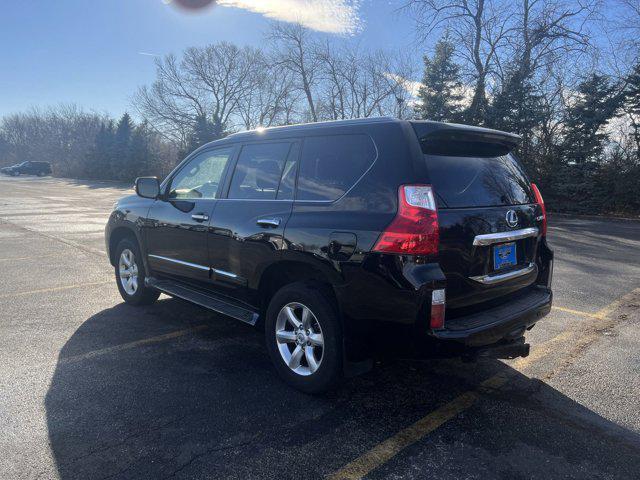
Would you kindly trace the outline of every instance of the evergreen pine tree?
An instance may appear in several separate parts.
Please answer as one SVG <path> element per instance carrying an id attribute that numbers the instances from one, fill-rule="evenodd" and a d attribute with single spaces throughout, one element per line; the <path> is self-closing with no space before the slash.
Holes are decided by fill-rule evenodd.
<path id="1" fill-rule="evenodd" d="M 535 130 L 544 121 L 544 114 L 541 95 L 538 94 L 532 82 L 520 68 L 509 75 L 505 84 L 502 89 L 495 97 L 487 112 L 487 126 L 517 134 L 523 138 L 518 152 L 521 159 L 531 171 L 537 170 L 537 166 L 532 144 Z"/>
<path id="2" fill-rule="evenodd" d="M 88 178 L 103 179 L 111 179 L 111 166 L 114 153 L 114 124 L 111 120 L 101 123 L 100 127 L 94 141 L 93 146 L 87 156 L 83 173 L 82 174 Z"/>
<path id="3" fill-rule="evenodd" d="M 542 120 L 542 112 L 541 97 L 535 90 L 530 78 L 525 78 L 518 70 L 508 77 L 507 81 L 500 92 L 495 96 L 488 113 L 487 123 L 492 127 L 522 135 L 532 131 Z"/>
<path id="4" fill-rule="evenodd" d="M 607 77 L 594 73 L 578 85 L 578 97 L 567 109 L 564 122 L 565 132 L 561 145 L 562 163 L 561 168 L 555 177 L 553 188 L 562 199 L 572 203 L 586 212 L 604 209 L 610 188 L 603 184 L 602 178 L 603 151 L 609 135 L 602 129 L 614 115 L 620 104 L 622 97 L 617 93 L 617 87 L 611 83 Z"/>
<path id="5" fill-rule="evenodd" d="M 134 128 L 131 138 L 130 151 L 130 165 L 129 172 L 131 179 L 140 176 L 150 175 L 153 161 L 150 149 L 149 140 L 149 133 L 145 124 L 143 123 Z"/>
<path id="6" fill-rule="evenodd" d="M 218 120 L 211 121 L 206 118 L 206 116 L 200 115 L 196 119 L 189 142 L 189 151 L 192 151 L 201 146 L 207 143 L 225 137 L 226 133 L 224 128 Z"/>
<path id="7" fill-rule="evenodd" d="M 132 160 L 131 151 L 131 140 L 135 125 L 129 114 L 125 112 L 118 122 L 116 128 L 114 138 L 114 156 L 112 162 L 112 170 L 114 178 L 122 180 L 128 180 L 131 176 L 131 164 Z"/>
<path id="8" fill-rule="evenodd" d="M 458 121 L 460 116 L 462 95 L 460 93 L 461 84 L 459 72 L 459 66 L 455 63 L 453 58 L 455 50 L 454 45 L 445 37 L 436 44 L 432 59 L 425 55 L 424 60 L 424 74 L 421 87 L 418 92 L 418 98 L 420 102 L 415 108 L 415 112 L 418 118 L 440 121 Z"/>
<path id="9" fill-rule="evenodd" d="M 567 110 L 565 121 L 565 136 L 563 144 L 565 158 L 569 163 L 584 164 L 589 161 L 597 161 L 601 155 L 608 135 L 601 129 L 613 116 L 620 105 L 621 97 L 616 94 L 617 87 L 611 83 L 607 77 L 594 73 L 578 85 L 578 98 Z"/>
<path id="10" fill-rule="evenodd" d="M 625 94 L 624 105 L 625 111 L 629 114 L 633 130 L 633 137 L 636 149 L 635 154 L 637 159 L 640 159 L 640 62 L 634 68 L 627 79 L 627 86 Z"/>

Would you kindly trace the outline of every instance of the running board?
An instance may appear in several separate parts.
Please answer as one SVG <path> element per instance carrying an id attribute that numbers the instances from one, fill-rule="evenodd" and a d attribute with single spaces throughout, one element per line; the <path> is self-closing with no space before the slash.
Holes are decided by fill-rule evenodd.
<path id="1" fill-rule="evenodd" d="M 237 304 L 229 302 L 230 300 L 211 292 L 204 292 L 187 285 L 171 280 L 150 277 L 145 280 L 147 286 L 151 287 L 171 296 L 183 299 L 213 311 L 223 314 L 252 325 L 255 325 L 259 317 L 258 313 Z"/>

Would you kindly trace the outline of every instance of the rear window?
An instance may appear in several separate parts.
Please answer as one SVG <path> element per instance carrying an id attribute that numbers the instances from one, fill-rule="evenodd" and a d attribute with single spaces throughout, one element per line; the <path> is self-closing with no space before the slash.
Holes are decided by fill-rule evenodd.
<path id="1" fill-rule="evenodd" d="M 375 161 L 376 155 L 376 150 L 371 138 L 363 134 L 356 134 L 352 135 L 338 135 L 306 138 L 304 141 L 299 174 L 296 200 L 315 200 L 332 201 L 337 199 L 350 189 Z"/>
<path id="2" fill-rule="evenodd" d="M 436 193 L 438 206 L 442 208 L 454 208 L 511 205 L 535 203 L 528 178 L 516 158 L 511 153 L 502 155 L 490 156 L 469 156 L 425 155 L 430 179 Z"/>

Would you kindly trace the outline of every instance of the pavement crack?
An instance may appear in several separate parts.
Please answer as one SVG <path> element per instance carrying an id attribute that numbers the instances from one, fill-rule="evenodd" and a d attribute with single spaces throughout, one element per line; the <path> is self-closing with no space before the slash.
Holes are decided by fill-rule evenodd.
<path id="1" fill-rule="evenodd" d="M 182 471 L 190 467 L 193 463 L 202 458 L 213 453 L 245 447 L 254 443 L 258 436 L 258 433 L 249 440 L 228 445 L 212 447 L 194 455 L 188 460 L 168 474 L 162 477 L 164 479 L 172 478 Z"/>
<path id="2" fill-rule="evenodd" d="M 171 420 L 154 426 L 142 429 L 128 435 L 122 438 L 116 443 L 106 445 L 102 445 L 72 459 L 70 459 L 69 464 L 74 464 L 82 460 L 97 454 L 103 453 L 123 445 L 131 440 L 154 432 L 181 421 L 185 419 L 188 415 L 182 415 L 184 416 L 177 417 Z"/>

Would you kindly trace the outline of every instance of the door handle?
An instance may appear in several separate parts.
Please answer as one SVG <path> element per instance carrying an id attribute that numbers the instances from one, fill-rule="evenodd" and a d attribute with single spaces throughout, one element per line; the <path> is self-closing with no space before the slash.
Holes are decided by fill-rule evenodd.
<path id="1" fill-rule="evenodd" d="M 279 226 L 282 219 L 278 218 L 262 218 L 257 220 L 257 225 L 267 228 L 275 228 Z"/>
<path id="2" fill-rule="evenodd" d="M 191 217 L 194 220 L 198 222 L 202 222 L 207 221 L 209 220 L 209 216 L 205 214 L 201 213 L 197 213 L 199 214 L 192 214 Z"/>

